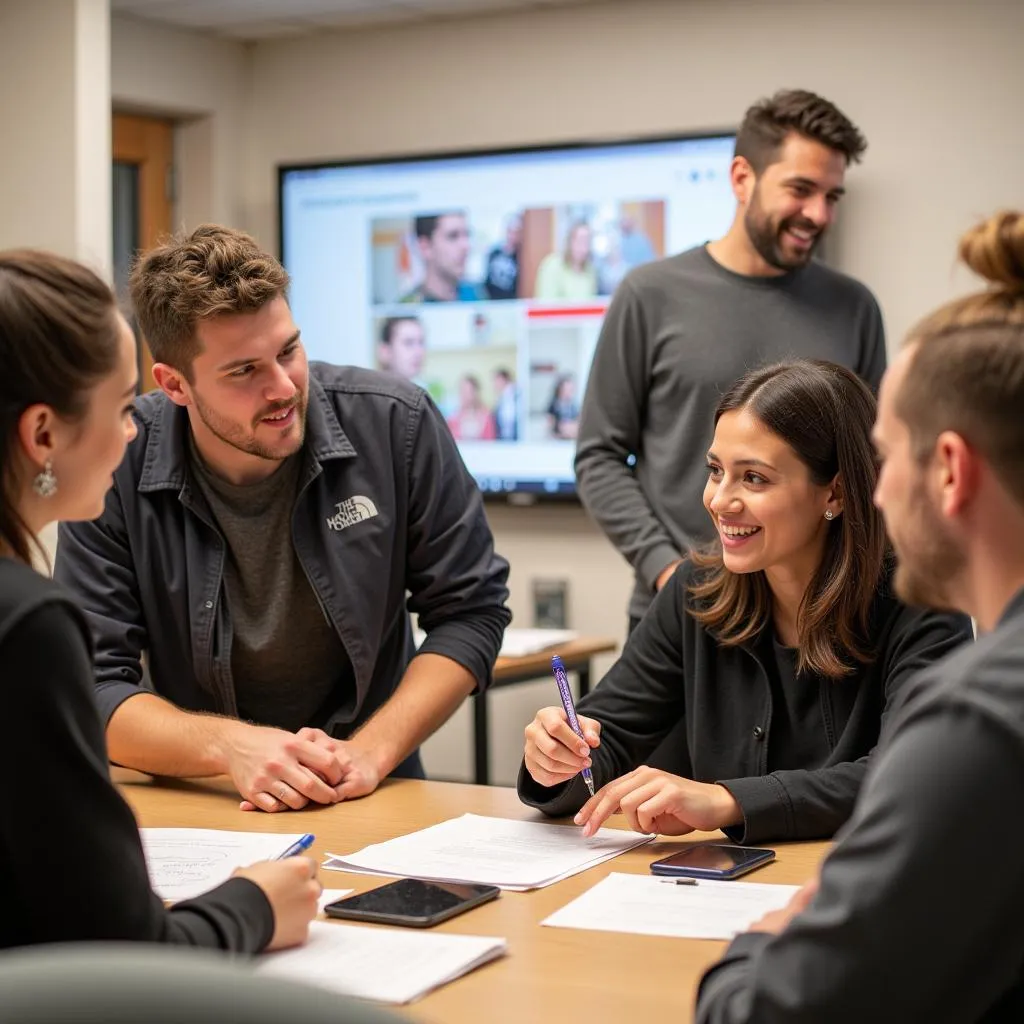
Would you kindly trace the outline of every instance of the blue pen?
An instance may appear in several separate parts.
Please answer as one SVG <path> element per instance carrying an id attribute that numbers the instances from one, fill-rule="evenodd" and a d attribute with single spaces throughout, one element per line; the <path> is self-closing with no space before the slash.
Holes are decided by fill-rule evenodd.
<path id="1" fill-rule="evenodd" d="M 281 854 L 277 859 L 285 859 L 302 853 L 309 849 L 315 839 L 315 835 L 311 834 L 305 834 Z"/>
<path id="2" fill-rule="evenodd" d="M 562 704 L 570 726 L 577 735 L 586 743 L 575 710 L 574 703 L 563 661 L 557 654 L 551 658 L 552 669 L 558 688 Z M 594 796 L 595 790 L 591 769 L 585 766 L 581 773 L 590 795 Z"/>

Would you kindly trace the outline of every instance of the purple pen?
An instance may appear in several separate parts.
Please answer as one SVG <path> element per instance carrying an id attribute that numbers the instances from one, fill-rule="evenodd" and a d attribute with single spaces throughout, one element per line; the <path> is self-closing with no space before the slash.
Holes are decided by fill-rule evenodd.
<path id="1" fill-rule="evenodd" d="M 586 742 L 576 714 L 574 703 L 563 661 L 558 655 L 553 655 L 551 661 L 553 674 L 556 681 L 562 703 L 570 726 L 577 736 Z M 590 795 L 594 797 L 595 791 L 592 773 L 589 767 L 584 767 L 581 773 Z"/>

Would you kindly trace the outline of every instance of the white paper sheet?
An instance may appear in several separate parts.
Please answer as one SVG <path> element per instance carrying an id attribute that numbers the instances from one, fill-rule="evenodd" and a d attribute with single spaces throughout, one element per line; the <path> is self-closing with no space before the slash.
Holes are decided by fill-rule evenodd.
<path id="1" fill-rule="evenodd" d="M 505 630 L 499 654 L 504 657 L 519 657 L 550 650 L 577 638 L 578 633 L 572 630 L 554 629 L 513 628 Z"/>
<path id="2" fill-rule="evenodd" d="M 698 880 L 697 885 L 676 885 L 673 880 L 656 876 L 613 873 L 540 923 L 548 926 L 697 939 L 730 939 L 768 912 L 784 907 L 799 886 L 730 881 Z"/>
<path id="3" fill-rule="evenodd" d="M 324 888 L 318 900 L 318 908 L 319 912 L 323 917 L 324 909 L 328 904 L 344 898 L 351 894 L 355 890 L 351 889 L 328 889 Z"/>
<path id="4" fill-rule="evenodd" d="M 485 817 L 467 814 L 348 855 L 326 854 L 325 869 L 372 874 L 495 885 L 505 889 L 520 891 L 547 886 L 650 841 L 655 837 L 617 829 L 601 828 L 593 838 L 584 838 L 579 827 Z"/>
<path id="5" fill-rule="evenodd" d="M 159 896 L 165 900 L 177 901 L 194 897 L 226 881 L 235 869 L 278 857 L 302 837 L 303 833 L 285 834 L 180 828 L 141 828 L 140 832 L 151 884 Z"/>
<path id="6" fill-rule="evenodd" d="M 520 657 L 555 648 L 579 637 L 578 632 L 573 630 L 546 628 L 509 628 L 504 631 L 499 657 Z M 414 633 L 414 643 L 418 648 L 426 638 L 426 631 L 416 629 Z"/>
<path id="7" fill-rule="evenodd" d="M 313 921 L 308 943 L 298 948 L 267 954 L 257 962 L 257 971 L 368 999 L 397 1004 L 409 1002 L 436 988 L 505 953 L 508 946 L 503 938 L 420 932 L 409 929 L 353 926 Z"/>

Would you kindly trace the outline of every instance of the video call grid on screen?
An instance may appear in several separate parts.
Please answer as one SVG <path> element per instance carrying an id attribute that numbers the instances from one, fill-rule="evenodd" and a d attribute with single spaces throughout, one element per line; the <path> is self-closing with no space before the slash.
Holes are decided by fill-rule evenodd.
<path id="1" fill-rule="evenodd" d="M 736 209 L 728 175 L 735 135 L 711 135 L 279 168 L 279 203 L 282 258 L 292 277 L 290 301 L 310 359 L 376 368 L 408 378 L 428 391 L 448 421 L 466 464 L 486 495 L 516 494 L 567 497 L 575 495 L 573 462 L 579 407 L 606 306 L 618 283 L 634 267 L 718 237 L 726 231 Z"/>

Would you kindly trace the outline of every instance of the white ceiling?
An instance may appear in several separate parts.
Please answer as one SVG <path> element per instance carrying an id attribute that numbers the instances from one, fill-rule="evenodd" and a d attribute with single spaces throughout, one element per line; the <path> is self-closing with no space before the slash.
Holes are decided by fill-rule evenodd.
<path id="1" fill-rule="evenodd" d="M 560 6 L 599 2 L 603 0 L 111 0 L 111 12 L 164 23 L 182 28 L 203 31 L 245 41 L 308 34 L 323 29 L 340 30 L 350 28 L 443 18 L 458 18 L 505 10 Z"/>

